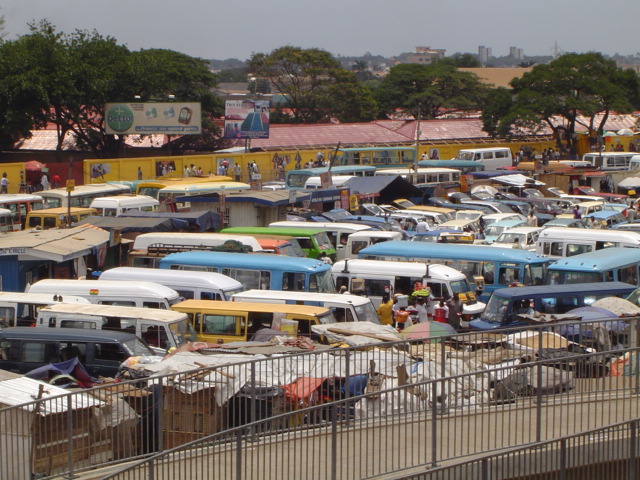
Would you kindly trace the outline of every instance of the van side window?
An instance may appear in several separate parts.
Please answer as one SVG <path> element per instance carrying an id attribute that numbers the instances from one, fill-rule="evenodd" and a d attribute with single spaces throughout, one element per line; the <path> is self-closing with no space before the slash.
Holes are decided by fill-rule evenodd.
<path id="1" fill-rule="evenodd" d="M 150 301 L 144 301 L 142 305 L 143 308 L 163 309 L 167 309 L 167 308 L 164 302 Z"/>
<path id="2" fill-rule="evenodd" d="M 65 328 L 77 328 L 96 329 L 96 326 L 94 322 L 88 322 L 77 320 L 61 320 L 60 327 Z M 56 320 L 55 318 L 49 318 L 49 327 L 54 327 Z"/>
<path id="3" fill-rule="evenodd" d="M 191 290 L 176 290 L 179 295 L 186 300 L 189 299 L 194 299 L 194 292 Z M 205 298 L 205 293 L 204 291 L 201 295 L 201 299 L 205 299 L 209 300 L 212 298 L 206 297 Z"/>
<path id="4" fill-rule="evenodd" d="M 597 241 L 596 243 L 595 250 L 599 250 L 612 247 L 621 246 L 615 242 L 601 241 Z"/>
<path id="5" fill-rule="evenodd" d="M 141 336 L 147 343 L 149 345 L 153 347 L 157 347 L 167 349 L 171 347 L 165 330 L 155 325 L 142 325 L 141 332 Z"/>
<path id="6" fill-rule="evenodd" d="M 43 227 L 44 229 L 48 229 L 55 228 L 56 226 L 56 219 L 51 217 L 45 217 L 43 220 Z"/>
<path id="7" fill-rule="evenodd" d="M 94 360 L 105 360 L 121 362 L 125 360 L 129 356 L 118 344 L 110 343 L 97 343 L 93 346 L 95 347 L 94 354 Z"/>
<path id="8" fill-rule="evenodd" d="M 499 150 L 495 151 L 495 157 L 498 158 L 507 158 L 508 156 L 506 151 L 502 150 Z"/>
<path id="9" fill-rule="evenodd" d="M 297 291 L 305 291 L 305 273 L 284 272 L 282 280 L 282 290 Z"/>
<path id="10" fill-rule="evenodd" d="M 428 282 L 427 284 L 430 289 L 433 296 L 439 298 L 444 298 L 448 297 L 448 291 L 445 285 L 439 282 Z"/>
<path id="11" fill-rule="evenodd" d="M 7 307 L 9 306 L 4 307 L 0 306 L 0 322 L 5 323 L 5 324 L 10 326 L 14 326 L 13 324 L 15 316 L 15 308 L 13 307 Z"/>
<path id="12" fill-rule="evenodd" d="M 635 265 L 631 265 L 624 267 L 620 268 L 618 275 L 620 281 L 634 285 L 638 285 L 638 267 Z M 605 273 L 610 273 L 609 271 Z"/>
<path id="13" fill-rule="evenodd" d="M 205 314 L 203 316 L 202 329 L 202 333 L 225 335 L 237 335 L 244 331 L 244 317 L 238 316 L 238 317 L 230 315 L 219 315 Z"/>
<path id="14" fill-rule="evenodd" d="M 592 245 L 576 244 L 566 244 L 566 256 L 568 257 L 584 253 L 592 252 Z"/>
<path id="15" fill-rule="evenodd" d="M 342 286 L 349 288 L 349 277 L 343 276 L 337 276 L 335 280 L 336 289 L 339 291 Z"/>
<path id="16" fill-rule="evenodd" d="M 22 354 L 21 361 L 28 363 L 40 363 L 59 362 L 60 360 L 58 345 L 54 343 L 38 342 L 27 342 L 29 341 L 23 343 Z"/>
<path id="17" fill-rule="evenodd" d="M 562 257 L 563 255 L 563 243 L 561 242 L 553 242 L 551 243 L 546 243 L 544 244 L 545 246 L 543 250 L 543 254 L 548 255 Z"/>
<path id="18" fill-rule="evenodd" d="M 391 285 L 390 281 L 386 280 L 381 280 L 365 279 L 365 296 L 381 296 L 385 293 L 385 289 L 388 289 L 389 293 L 393 293 L 391 290 Z"/>
<path id="19" fill-rule="evenodd" d="M 98 302 L 98 304 L 106 305 L 123 306 L 131 307 L 135 307 L 136 305 L 135 301 L 126 301 L 122 300 L 122 301 L 118 300 L 118 301 L 103 300 Z"/>

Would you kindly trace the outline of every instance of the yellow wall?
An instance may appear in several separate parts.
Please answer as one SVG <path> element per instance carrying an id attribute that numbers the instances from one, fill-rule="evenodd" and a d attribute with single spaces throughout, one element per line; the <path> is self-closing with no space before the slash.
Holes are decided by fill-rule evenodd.
<path id="1" fill-rule="evenodd" d="M 20 183 L 20 175 L 24 170 L 24 162 L 18 163 L 5 163 L 0 166 L 0 178 L 6 171 L 9 184 L 8 193 L 12 194 L 19 193 Z"/>

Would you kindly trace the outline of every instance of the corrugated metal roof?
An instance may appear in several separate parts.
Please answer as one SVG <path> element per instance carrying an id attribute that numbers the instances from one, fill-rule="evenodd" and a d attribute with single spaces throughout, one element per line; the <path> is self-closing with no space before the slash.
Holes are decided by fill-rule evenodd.
<path id="1" fill-rule="evenodd" d="M 38 404 L 31 403 L 38 399 L 39 390 L 41 386 L 45 386 L 41 398 L 48 400 L 39 403 L 37 410 L 37 415 L 44 416 L 57 413 L 67 412 L 69 404 L 73 410 L 105 405 L 105 403 L 97 399 L 85 394 L 72 394 L 70 403 L 67 397 L 69 391 L 59 387 L 43 383 L 24 376 L 17 376 L 4 380 L 0 380 L 0 406 L 5 407 L 18 406 L 23 410 L 30 412 L 36 412 L 36 407 Z"/>
<path id="2" fill-rule="evenodd" d="M 64 261 L 90 254 L 92 249 L 106 245 L 109 241 L 110 233 L 104 230 L 91 226 L 82 226 L 68 229 L 34 230 L 7 233 L 0 236 L 0 255 L 11 255 L 26 256 L 56 261 Z"/>

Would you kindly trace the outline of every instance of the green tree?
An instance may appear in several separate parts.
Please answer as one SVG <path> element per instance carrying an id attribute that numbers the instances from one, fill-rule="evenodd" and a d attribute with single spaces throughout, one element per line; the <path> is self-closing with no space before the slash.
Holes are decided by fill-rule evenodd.
<path id="1" fill-rule="evenodd" d="M 640 106 L 640 78 L 632 71 L 618 68 L 612 60 L 605 59 L 600 53 L 566 54 L 546 65 L 537 65 L 529 72 L 511 82 L 513 89 L 511 101 L 508 105 L 506 97 L 502 96 L 500 105 L 486 108 L 483 113 L 484 128 L 489 134 L 505 138 L 521 133 L 526 129 L 538 129 L 546 125 L 552 129 L 559 143 L 570 152 L 576 150 L 575 128 L 582 117 L 587 119 L 582 123 L 588 130 L 592 138 L 603 133 L 603 128 L 611 112 L 628 113 Z"/>
<path id="2" fill-rule="evenodd" d="M 445 57 L 438 62 L 446 63 L 454 66 L 458 68 L 478 68 L 482 66 L 480 62 L 475 55 L 468 53 L 457 53 L 449 57 Z"/>
<path id="3" fill-rule="evenodd" d="M 328 52 L 317 49 L 302 49 L 298 47 L 286 46 L 275 50 L 269 54 L 254 54 L 249 61 L 249 68 L 255 78 L 267 78 L 274 91 L 283 97 L 283 108 L 291 111 L 292 123 L 313 123 L 326 122 L 336 118 L 341 121 L 367 121 L 373 119 L 375 105 L 371 95 L 367 95 L 366 87 L 360 86 L 354 74 L 346 70 Z"/>
<path id="4" fill-rule="evenodd" d="M 437 62 L 431 65 L 401 64 L 393 67 L 374 92 L 376 100 L 380 106 L 380 117 L 388 116 L 399 110 L 406 111 L 415 117 L 419 115 L 425 119 L 434 119 L 446 113 L 479 109 L 487 93 L 487 87 L 483 86 L 475 75 L 467 72 L 461 72 L 455 67 L 445 62 Z"/>

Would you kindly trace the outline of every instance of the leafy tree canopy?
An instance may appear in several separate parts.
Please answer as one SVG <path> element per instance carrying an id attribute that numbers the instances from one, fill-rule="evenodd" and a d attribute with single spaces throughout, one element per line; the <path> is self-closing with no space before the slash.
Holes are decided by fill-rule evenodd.
<path id="1" fill-rule="evenodd" d="M 632 71 L 618 68 L 614 61 L 606 59 L 598 53 L 564 55 L 546 65 L 538 65 L 521 78 L 512 80 L 513 94 L 511 98 L 507 98 L 503 92 L 496 92 L 485 107 L 483 114 L 484 129 L 491 135 L 506 138 L 518 133 L 522 127 L 535 128 L 545 124 L 554 130 L 557 138 L 565 142 L 565 147 L 571 151 L 575 149 L 575 128 L 580 116 L 588 118 L 585 124 L 591 135 L 601 134 L 610 112 L 629 113 L 640 105 L 640 78 Z"/>
<path id="2" fill-rule="evenodd" d="M 367 87 L 359 84 L 354 73 L 344 69 L 338 61 L 326 51 L 315 49 L 302 49 L 298 47 L 286 46 L 275 50 L 269 54 L 254 54 L 249 61 L 249 68 L 255 78 L 266 78 L 273 87 L 274 92 L 283 96 L 284 108 L 290 110 L 293 123 L 313 123 L 326 122 L 335 118 L 341 121 L 367 121 L 373 119 L 375 104 Z"/>
<path id="3" fill-rule="evenodd" d="M 423 119 L 434 119 L 446 113 L 479 109 L 487 93 L 487 89 L 474 74 L 459 71 L 456 67 L 446 62 L 437 62 L 431 65 L 407 64 L 401 64 L 392 68 L 389 73 L 380 83 L 375 92 L 375 96 L 380 106 L 380 116 L 384 117 L 401 109 L 416 117 L 420 115 Z"/>

